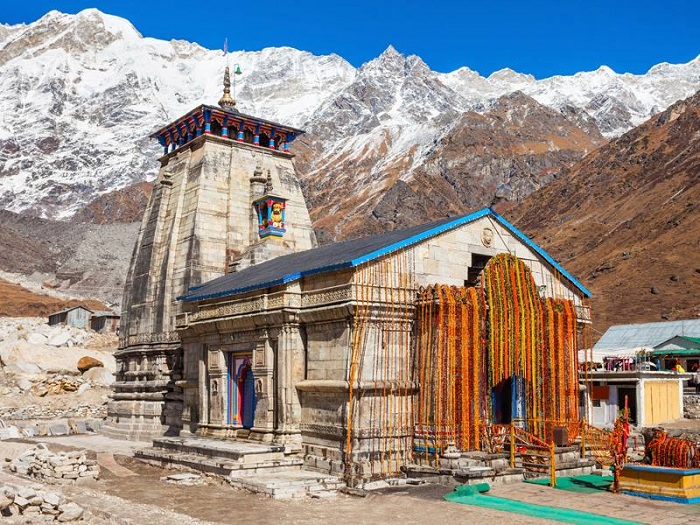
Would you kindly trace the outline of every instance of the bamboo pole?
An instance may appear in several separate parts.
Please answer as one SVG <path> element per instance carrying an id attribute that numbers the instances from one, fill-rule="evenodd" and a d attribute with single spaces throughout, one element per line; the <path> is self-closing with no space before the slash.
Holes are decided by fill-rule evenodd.
<path id="1" fill-rule="evenodd" d="M 550 447 L 550 487 L 556 487 L 556 463 L 555 448 L 555 444 L 552 440 Z"/>

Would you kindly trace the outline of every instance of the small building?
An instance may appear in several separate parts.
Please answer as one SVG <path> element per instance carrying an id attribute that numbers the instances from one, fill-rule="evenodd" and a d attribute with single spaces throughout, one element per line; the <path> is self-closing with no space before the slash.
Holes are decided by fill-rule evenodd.
<path id="1" fill-rule="evenodd" d="M 671 370 L 678 361 L 687 372 L 695 370 L 700 364 L 700 337 L 693 337 L 677 335 L 655 346 L 651 353 L 654 358 L 658 358 L 661 362 L 664 370 Z"/>
<path id="2" fill-rule="evenodd" d="M 589 397 L 589 424 L 601 427 L 612 427 L 620 411 L 624 409 L 626 399 L 631 424 L 638 427 L 647 427 L 678 419 L 683 416 L 683 382 L 689 378 L 691 374 L 680 374 L 668 372 L 633 370 L 623 370 L 619 371 L 597 371 L 589 373 L 590 388 Z"/>
<path id="3" fill-rule="evenodd" d="M 668 340 L 677 336 L 700 338 L 700 319 L 691 319 L 665 322 L 643 323 L 611 326 L 603 335 L 594 346 L 594 353 L 618 352 L 636 350 L 642 348 L 652 349 Z"/>
<path id="4" fill-rule="evenodd" d="M 120 315 L 111 311 L 98 311 L 93 314 L 90 319 L 90 328 L 95 331 L 101 333 L 113 333 L 118 334 L 120 321 Z"/>
<path id="5" fill-rule="evenodd" d="M 674 321 L 611 326 L 582 360 L 602 364 L 603 370 L 588 372 L 587 378 L 589 382 L 588 405 L 590 423 L 597 426 L 612 426 L 620 410 L 624 409 L 626 397 L 632 424 L 639 427 L 656 425 L 683 417 L 683 387 L 692 374 L 670 372 L 678 357 L 685 371 L 691 370 L 685 365 L 700 361 L 700 350 L 694 351 L 688 349 L 692 346 L 700 349 L 700 340 L 700 320 L 680 320 Z"/>
<path id="6" fill-rule="evenodd" d="M 88 329 L 90 318 L 94 312 L 86 307 L 79 305 L 80 306 L 71 307 L 49 315 L 48 322 L 49 326 L 54 326 L 62 324 L 78 328 Z"/>

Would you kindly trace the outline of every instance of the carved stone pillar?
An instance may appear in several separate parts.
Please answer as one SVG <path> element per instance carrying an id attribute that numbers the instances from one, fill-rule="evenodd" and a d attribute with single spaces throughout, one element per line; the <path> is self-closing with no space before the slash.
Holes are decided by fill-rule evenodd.
<path id="1" fill-rule="evenodd" d="M 226 400 L 228 396 L 227 373 L 226 365 L 224 356 L 222 351 L 216 350 L 210 350 L 207 352 L 208 366 L 208 384 L 209 398 L 208 423 L 218 425 L 224 425 L 228 423 L 226 420 L 227 410 Z"/>
<path id="2" fill-rule="evenodd" d="M 254 425 L 252 429 L 251 439 L 258 438 L 265 441 L 272 441 L 275 424 L 275 396 L 273 372 L 274 368 L 274 358 L 273 347 L 266 332 L 263 341 L 259 342 L 253 352 L 252 369 L 255 380 L 255 391 L 256 401 Z"/>
<path id="3" fill-rule="evenodd" d="M 277 406 L 276 425 L 277 441 L 287 444 L 291 450 L 301 450 L 301 432 L 300 428 L 301 416 L 301 407 L 299 395 L 296 388 L 296 384 L 305 378 L 305 371 L 304 346 L 298 323 L 288 322 L 283 325 L 280 331 L 277 350 L 276 375 Z"/>
<path id="4" fill-rule="evenodd" d="M 184 378 L 175 384 L 182 390 L 183 398 L 182 421 L 181 435 L 195 434 L 200 422 L 200 403 L 201 393 L 206 391 L 200 381 L 201 366 L 206 356 L 206 346 L 198 343 L 184 343 L 183 348 L 184 361 L 183 374 Z"/>

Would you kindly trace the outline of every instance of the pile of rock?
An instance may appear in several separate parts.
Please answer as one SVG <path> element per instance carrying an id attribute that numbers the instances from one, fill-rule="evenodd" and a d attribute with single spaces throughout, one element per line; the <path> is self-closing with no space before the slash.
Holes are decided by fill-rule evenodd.
<path id="1" fill-rule="evenodd" d="M 81 387 L 84 389 L 89 387 L 89 383 L 81 377 L 80 377 L 61 374 L 48 377 L 39 382 L 34 385 L 33 390 L 36 395 L 40 397 L 46 396 L 48 394 L 55 395 L 64 393 L 80 391 Z M 85 387 L 82 385 L 88 385 Z"/>
<path id="2" fill-rule="evenodd" d="M 683 417 L 687 419 L 700 419 L 700 395 L 696 395 L 684 395 L 683 399 L 684 413 Z"/>
<path id="3" fill-rule="evenodd" d="M 79 520 L 83 517 L 84 509 L 74 502 L 67 502 L 63 496 L 58 494 L 41 490 L 41 486 L 29 487 L 17 487 L 10 485 L 0 486 L 0 513 L 4 516 L 21 515 L 29 518 L 41 515 L 46 519 L 50 516 L 60 522 L 69 522 Z"/>
<path id="4" fill-rule="evenodd" d="M 93 405 L 86 403 L 70 406 L 43 406 L 34 404 L 18 407 L 0 407 L 0 419 L 4 419 L 9 421 L 32 420 L 49 420 L 69 418 L 94 419 L 101 419 L 106 417 L 107 413 L 107 401 Z M 34 435 L 49 435 L 38 432 Z"/>
<path id="5" fill-rule="evenodd" d="M 69 484 L 81 480 L 94 480 L 99 478 L 99 467 L 95 461 L 86 459 L 86 451 L 77 451 L 53 453 L 41 442 L 10 463 L 10 470 L 18 474 L 29 476 L 50 484 Z"/>

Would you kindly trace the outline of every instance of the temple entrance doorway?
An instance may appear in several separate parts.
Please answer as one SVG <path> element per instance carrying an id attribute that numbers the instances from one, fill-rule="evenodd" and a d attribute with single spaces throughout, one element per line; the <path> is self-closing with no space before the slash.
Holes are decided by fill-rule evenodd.
<path id="1" fill-rule="evenodd" d="M 492 398 L 492 422 L 496 424 L 509 424 L 512 422 L 522 424 L 525 413 L 525 382 L 523 377 L 515 375 L 503 380 L 492 388 L 491 394 Z"/>
<path id="2" fill-rule="evenodd" d="M 231 352 L 228 356 L 228 407 L 227 411 L 228 415 L 228 424 L 233 425 L 239 425 L 245 428 L 251 428 L 254 422 L 255 402 L 254 378 L 252 370 L 252 354 L 249 352 Z"/>

